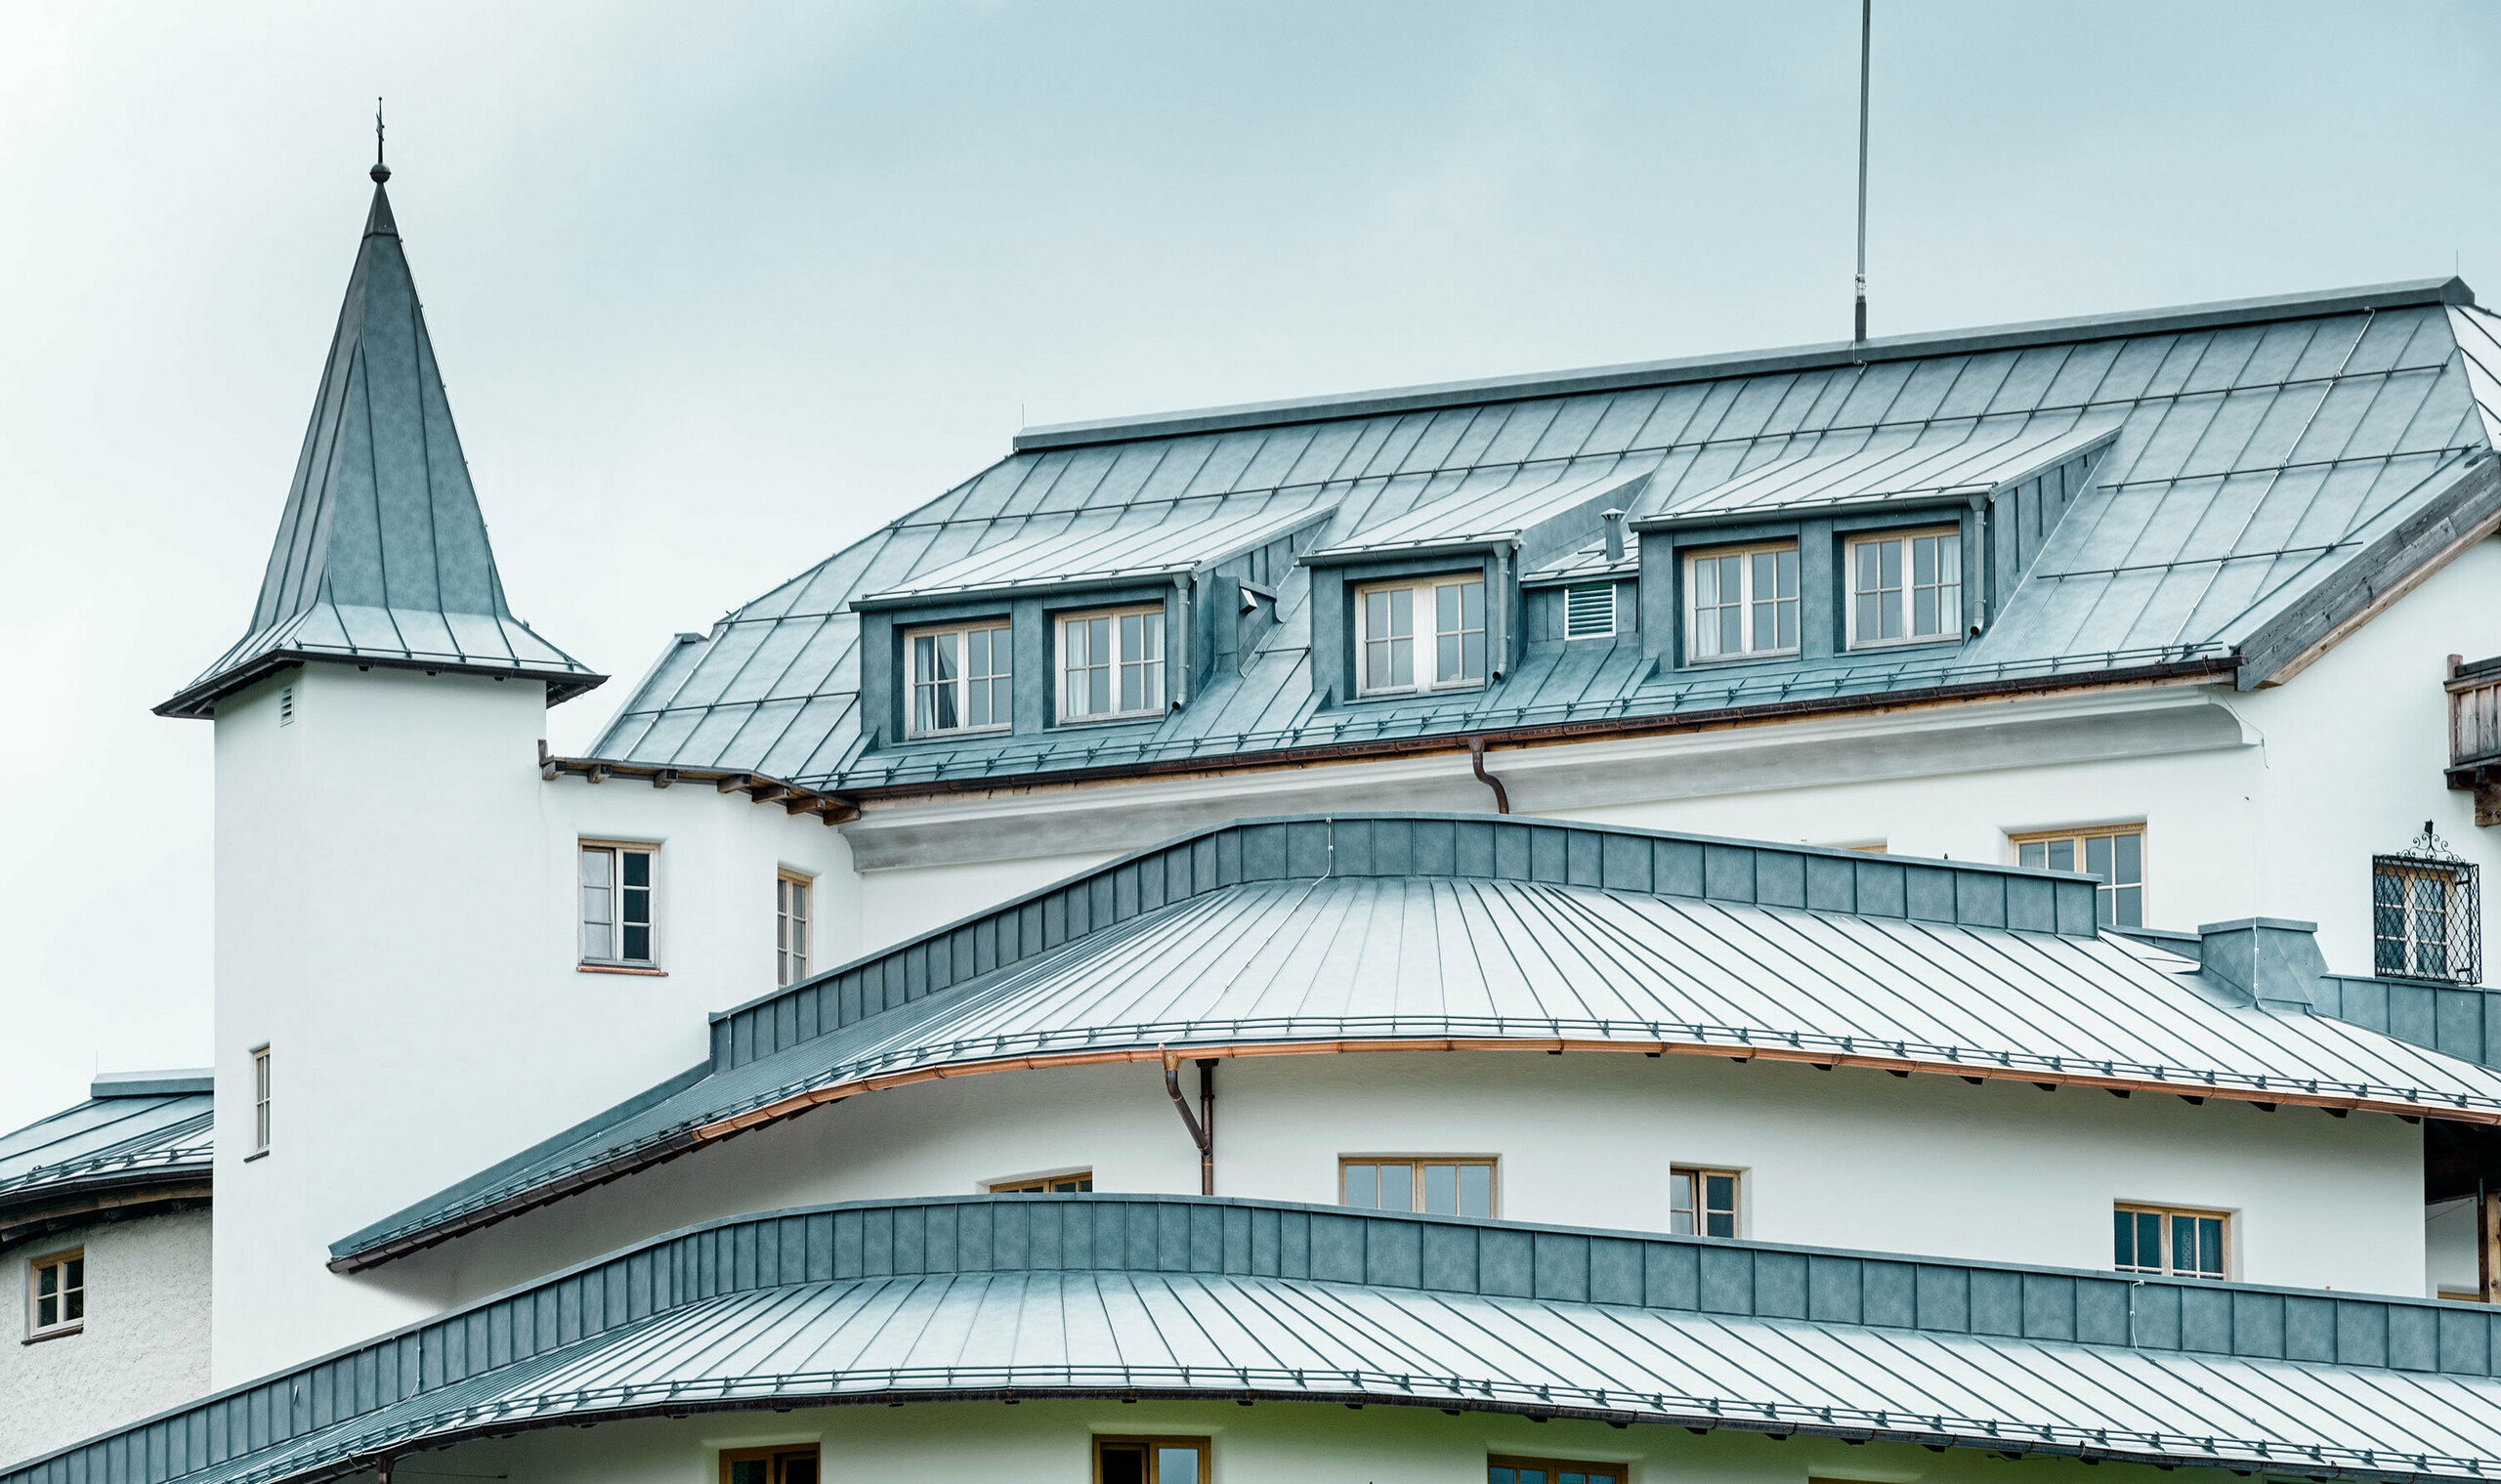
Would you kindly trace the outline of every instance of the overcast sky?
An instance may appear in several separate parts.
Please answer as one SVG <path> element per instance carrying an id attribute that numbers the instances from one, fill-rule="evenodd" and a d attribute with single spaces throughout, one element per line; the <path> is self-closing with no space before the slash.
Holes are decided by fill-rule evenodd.
<path id="1" fill-rule="evenodd" d="M 1830 339 L 1848 330 L 1857 32 L 1855 0 L 1736 5 L 1247 4 L 69 6 L 0 0 L 0 1130 L 75 1102 L 92 1071 L 206 1063 L 210 1037 L 210 727 L 148 714 L 244 630 L 365 211 L 373 96 L 387 95 L 394 201 L 512 605 L 545 636 L 606 672 L 637 676 L 668 634 L 710 619 L 1001 455 L 1018 424 Z M 2448 275 L 2501 288 L 2501 7 L 2461 4 L 1878 3 L 1871 249 L 1877 334 Z M 446 930 L 376 837 L 371 942 Z M 585 747 L 624 682 L 550 713 L 557 747 Z"/>

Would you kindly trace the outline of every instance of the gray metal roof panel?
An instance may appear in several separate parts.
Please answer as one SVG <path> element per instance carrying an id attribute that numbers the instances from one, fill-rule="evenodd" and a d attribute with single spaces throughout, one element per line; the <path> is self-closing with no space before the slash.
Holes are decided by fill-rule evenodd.
<path id="1" fill-rule="evenodd" d="M 13 1201 L 96 1179 L 150 1172 L 187 1173 L 206 1171 L 212 1158 L 211 1094 L 195 1078 L 164 1074 L 134 1075 L 119 1081 L 99 1079 L 100 1092 L 89 1100 L 0 1137 L 0 1201 Z"/>
<path id="2" fill-rule="evenodd" d="M 305 657 L 524 676 L 548 682 L 551 703 L 595 686 L 604 679 L 534 634 L 509 612 L 386 192 L 378 183 L 248 634 L 157 710 L 167 715 L 208 716 L 220 698 Z"/>
<path id="3" fill-rule="evenodd" d="M 662 1410 L 1017 1394 L 1221 1395 L 1420 1405 L 1919 1441 L 1927 1444 L 2367 1478 L 2485 1477 L 2501 1454 L 2501 1321 L 2484 1306 L 1650 1234 L 1208 1198 L 1091 1195 L 870 1201 L 737 1217 L 667 1235 L 2 1472 L 0 1484 L 276 1484 L 453 1438 Z"/>

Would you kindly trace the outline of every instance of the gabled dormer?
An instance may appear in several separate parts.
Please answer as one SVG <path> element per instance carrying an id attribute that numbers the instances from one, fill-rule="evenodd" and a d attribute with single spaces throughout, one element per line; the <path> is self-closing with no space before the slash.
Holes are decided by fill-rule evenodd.
<path id="1" fill-rule="evenodd" d="M 965 742 L 1090 728 L 1152 724 L 1188 703 L 1194 692 L 1239 667 L 1240 657 L 1276 618 L 1276 583 L 1334 512 L 1333 501 L 1313 497 L 1290 500 L 1209 501 L 1169 510 L 1150 525 L 1133 508 L 1032 520 L 1012 534 L 850 604 L 861 619 L 863 722 L 871 746 Z"/>
<path id="2" fill-rule="evenodd" d="M 1907 658 L 1943 657 L 1980 634 L 2038 556 L 2066 510 L 2092 486 L 2118 434 L 2116 421 L 2009 418 L 1879 435 L 1851 451 L 1776 458 L 1637 520 L 1645 647 L 1664 669 L 1699 669 L 1735 663 L 1900 655 Z"/>
<path id="3" fill-rule="evenodd" d="M 1648 469 L 1628 475 L 1619 463 L 1608 461 L 1595 471 L 1559 464 L 1540 469 L 1505 469 L 1459 481 L 1457 487 L 1351 538 L 1305 553 L 1298 560 L 1311 573 L 1312 688 L 1322 704 L 1423 699 L 1494 685 L 1515 664 L 1531 635 L 1523 614 L 1521 576 L 1597 538 L 1608 511 L 1629 508 L 1649 483 Z"/>

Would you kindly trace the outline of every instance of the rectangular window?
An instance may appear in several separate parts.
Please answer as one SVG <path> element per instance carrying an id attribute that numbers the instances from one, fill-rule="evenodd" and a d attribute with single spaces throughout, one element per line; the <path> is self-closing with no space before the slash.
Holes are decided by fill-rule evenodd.
<path id="1" fill-rule="evenodd" d="M 1959 530 L 1942 530 L 1895 534 L 1849 542 L 1847 564 L 1850 579 L 1848 641 L 1853 648 L 1936 641 L 1963 636 L 1962 567 Z"/>
<path id="2" fill-rule="evenodd" d="M 1687 562 L 1687 590 L 1689 595 L 1688 657 L 1695 661 L 1797 653 L 1800 647 L 1799 555 L 1793 544 L 1696 555 Z"/>
<path id="3" fill-rule="evenodd" d="M 1157 608 L 1066 616 L 1058 621 L 1063 687 L 1060 720 L 1069 721 L 1162 715 L 1165 709 L 1165 612 Z"/>
<path id="4" fill-rule="evenodd" d="M 1340 1160 L 1341 1205 L 1352 1208 L 1487 1217 L 1497 1214 L 1496 1160 L 1489 1157 L 1423 1157 L 1407 1159 L 1348 1158 Z"/>
<path id="5" fill-rule="evenodd" d="M 1004 621 L 989 621 L 973 625 L 917 631 L 909 636 L 910 693 L 910 736 L 916 737 L 1006 729 L 1011 722 L 1010 628 Z"/>
<path id="6" fill-rule="evenodd" d="M 1573 640 L 1613 636 L 1617 631 L 1616 584 L 1611 582 L 1573 585 L 1564 590 L 1565 615 L 1565 639 Z"/>
<path id="7" fill-rule="evenodd" d="M 2091 873 L 2102 881 L 2097 895 L 2097 920 L 2101 926 L 2140 927 L 2144 924 L 2144 827 L 2138 825 L 2034 832 L 2011 836 L 2018 867 Z"/>
<path id="8" fill-rule="evenodd" d="M 776 926 L 777 985 L 785 987 L 806 978 L 809 973 L 812 883 L 809 877 L 784 869 L 778 873 Z"/>
<path id="9" fill-rule="evenodd" d="M 720 1484 L 819 1484 L 819 1447 L 813 1444 L 739 1450 L 724 1450 L 720 1456 Z"/>
<path id="10" fill-rule="evenodd" d="M 2473 984 L 2480 980 L 2480 896 L 2476 867 L 2408 855 L 2373 857 L 2374 971 L 2377 976 Z"/>
<path id="11" fill-rule="evenodd" d="M 29 1337 L 73 1332 L 82 1328 L 85 1309 L 83 1250 L 71 1250 L 34 1258 L 29 1267 Z"/>
<path id="12" fill-rule="evenodd" d="M 1415 693 L 1483 684 L 1488 674 L 1484 581 L 1473 574 L 1359 589 L 1356 600 L 1359 693 L 1366 695 Z"/>
<path id="13" fill-rule="evenodd" d="M 1488 1459 L 1488 1484 L 1625 1484 L 1627 1476 L 1626 1464 L 1496 1456 Z"/>
<path id="14" fill-rule="evenodd" d="M 1210 1450 L 1208 1439 L 1180 1437 L 1096 1437 L 1095 1442 L 1095 1484 L 1212 1484 Z"/>
<path id="15" fill-rule="evenodd" d="M 580 956 L 586 964 L 648 967 L 657 965 L 654 918 L 656 846 L 584 843 L 580 848 Z"/>
<path id="16" fill-rule="evenodd" d="M 1671 1171 L 1671 1229 L 1672 1233 L 1735 1238 L 1739 1233 L 1740 1171 L 1677 1166 Z"/>
<path id="17" fill-rule="evenodd" d="M 1089 1170 L 1025 1180 L 995 1182 L 988 1186 L 989 1193 L 996 1194 L 1089 1193 L 1094 1187 L 1092 1174 Z"/>
<path id="18" fill-rule="evenodd" d="M 2121 1271 L 2221 1280 L 2226 1278 L 2226 1215 L 2217 1212 L 2120 1205 L 2114 1208 L 2114 1267 Z"/>
<path id="19" fill-rule="evenodd" d="M 251 1133 L 251 1150 L 256 1153 L 268 1151 L 272 1144 L 272 1057 L 270 1045 L 264 1044 L 252 1050 L 253 1095 L 253 1112 Z"/>

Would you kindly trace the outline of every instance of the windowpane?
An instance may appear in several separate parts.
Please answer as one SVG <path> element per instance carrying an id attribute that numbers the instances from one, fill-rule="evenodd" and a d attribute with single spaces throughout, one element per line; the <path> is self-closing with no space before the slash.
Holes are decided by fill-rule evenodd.
<path id="1" fill-rule="evenodd" d="M 2049 869 L 2071 872 L 2075 870 L 2075 842 L 2071 839 L 2061 839 L 2048 842 L 2049 854 Z"/>
<path id="2" fill-rule="evenodd" d="M 628 888 L 628 902 L 633 901 L 632 888 L 648 888 L 651 883 L 651 857 L 647 852 L 627 851 L 621 853 L 620 867 L 624 885 Z"/>
<path id="3" fill-rule="evenodd" d="M 1488 1165 L 1468 1165 L 1459 1166 L 1459 1215 L 1489 1217 L 1493 1215 L 1492 1189 L 1492 1166 Z"/>
<path id="4" fill-rule="evenodd" d="M 1100 1444 L 1099 1468 L 1101 1484 L 1146 1484 L 1145 1463 L 1146 1453 L 1143 1445 Z"/>
<path id="5" fill-rule="evenodd" d="M 2046 866 L 2046 842 L 2032 841 L 2018 844 L 2018 866 L 2040 869 Z"/>
<path id="6" fill-rule="evenodd" d="M 39 1297 L 57 1294 L 62 1271 L 61 1265 L 56 1262 L 39 1267 L 36 1271 L 36 1291 Z"/>
<path id="7" fill-rule="evenodd" d="M 1349 1207 L 1368 1208 L 1378 1208 L 1378 1167 L 1372 1165 L 1348 1163 L 1342 1166 L 1343 1188 L 1342 1204 Z"/>
<path id="8" fill-rule="evenodd" d="M 59 1299 L 55 1297 L 42 1297 L 37 1300 L 36 1309 L 36 1324 L 38 1328 L 49 1328 L 59 1324 Z"/>
<path id="9" fill-rule="evenodd" d="M 1378 1209 L 1405 1211 L 1413 1210 L 1412 1166 L 1404 1164 L 1388 1164 L 1378 1166 Z"/>
<path id="10" fill-rule="evenodd" d="M 1431 1164 L 1423 1166 L 1423 1211 L 1436 1214 L 1459 1214 L 1458 1178 L 1458 1166 L 1444 1164 Z"/>
<path id="11" fill-rule="evenodd" d="M 1161 1444 L 1156 1450 L 1156 1484 L 1198 1484 L 1200 1477 L 1200 1450 L 1195 1447 L 1178 1447 Z"/>
<path id="12" fill-rule="evenodd" d="M 1671 1232 L 1674 1234 L 1695 1234 L 1694 1178 L 1690 1172 L 1677 1171 L 1671 1174 Z"/>
<path id="13" fill-rule="evenodd" d="M 2085 871 L 2099 877 L 2105 882 L 2111 879 L 2113 850 L 2111 837 L 2096 836 L 2085 839 Z"/>
<path id="14" fill-rule="evenodd" d="M 2142 882 L 2142 837 L 2141 833 L 2131 832 L 2113 836 L 2115 853 L 2110 880 L 2124 886 Z"/>
<path id="15" fill-rule="evenodd" d="M 72 1285 L 63 1294 L 63 1322 L 66 1324 L 83 1320 L 83 1287 Z"/>

